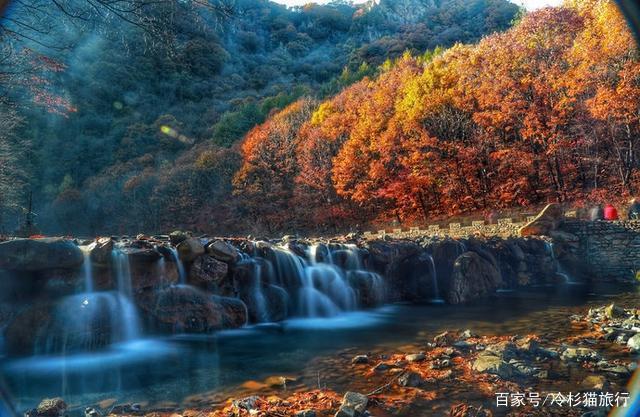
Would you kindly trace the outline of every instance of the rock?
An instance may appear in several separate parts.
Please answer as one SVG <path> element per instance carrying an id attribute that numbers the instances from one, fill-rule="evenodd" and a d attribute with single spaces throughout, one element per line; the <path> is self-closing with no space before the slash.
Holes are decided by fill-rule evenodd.
<path id="1" fill-rule="evenodd" d="M 630 351 L 636 352 L 640 351 L 640 333 L 637 334 L 628 339 L 627 343 L 627 347 L 628 347 L 632 350 Z"/>
<path id="2" fill-rule="evenodd" d="M 469 329 L 467 329 L 460 334 L 460 338 L 461 340 L 465 340 L 470 338 L 474 338 L 477 337 L 477 334 L 476 334 L 472 331 Z"/>
<path id="3" fill-rule="evenodd" d="M 515 369 L 508 363 L 496 356 L 484 354 L 476 359 L 472 365 L 472 369 L 478 372 L 497 375 L 504 379 L 509 379 L 516 373 Z"/>
<path id="4" fill-rule="evenodd" d="M 453 272 L 451 278 L 451 285 L 446 295 L 446 300 L 451 304 L 455 304 L 464 303 L 479 298 L 483 297 L 494 292 L 502 283 L 502 279 L 500 271 L 489 262 L 474 252 L 466 252 L 456 259 Z"/>
<path id="5" fill-rule="evenodd" d="M 87 417 L 102 417 L 102 415 L 99 411 L 92 407 L 86 407 L 84 411 L 84 416 Z"/>
<path id="6" fill-rule="evenodd" d="M 258 396 L 251 396 L 240 399 L 232 401 L 232 405 L 236 408 L 245 410 L 249 411 L 253 410 L 257 408 L 257 405 L 260 399 Z"/>
<path id="7" fill-rule="evenodd" d="M 205 253 L 205 247 L 199 239 L 195 238 L 188 238 L 180 243 L 176 246 L 180 259 L 184 262 L 191 262 L 197 258 Z"/>
<path id="8" fill-rule="evenodd" d="M 451 345 L 456 341 L 458 340 L 458 334 L 453 332 L 447 331 L 435 336 L 433 340 L 435 345 L 435 346 L 442 347 Z"/>
<path id="9" fill-rule="evenodd" d="M 415 372 L 404 372 L 398 379 L 398 385 L 405 387 L 419 387 L 423 385 L 424 381 L 421 375 Z"/>
<path id="10" fill-rule="evenodd" d="M 247 307 L 240 299 L 229 297 L 211 296 L 211 299 L 215 305 L 222 309 L 222 329 L 233 329 L 242 327 L 248 323 L 247 311 Z"/>
<path id="11" fill-rule="evenodd" d="M 367 355 L 358 355 L 354 357 L 351 362 L 353 364 L 365 364 L 369 363 L 369 359 Z"/>
<path id="12" fill-rule="evenodd" d="M 100 237 L 95 242 L 90 245 L 90 258 L 93 264 L 99 266 L 105 267 L 110 265 L 112 261 L 112 252 L 115 244 L 114 240 L 110 237 Z"/>
<path id="13" fill-rule="evenodd" d="M 575 361 L 579 362 L 596 361 L 600 360 L 601 358 L 597 351 L 589 348 L 569 347 L 564 350 L 561 355 L 561 359 L 565 361 Z"/>
<path id="14" fill-rule="evenodd" d="M 373 272 L 361 270 L 356 270 L 354 271 L 347 271 L 347 279 L 351 288 L 355 290 L 358 305 L 367 308 L 375 307 L 381 304 L 384 300 L 385 296 L 385 292 L 382 288 L 382 278 L 377 274 Z"/>
<path id="15" fill-rule="evenodd" d="M 363 415 L 366 409 L 368 402 L 368 397 L 362 394 L 354 392 L 347 392 L 344 397 L 341 405 L 339 409 L 335 415 L 335 417 L 357 417 Z"/>
<path id="16" fill-rule="evenodd" d="M 189 271 L 189 282 L 195 285 L 210 285 L 216 288 L 223 286 L 228 274 L 228 267 L 227 263 L 221 261 L 209 255 L 202 255 L 195 259 Z"/>
<path id="17" fill-rule="evenodd" d="M 219 329 L 240 327 L 246 323 L 246 314 L 240 301 L 221 297 L 214 297 L 194 287 L 186 286 L 175 286 L 149 291 L 139 298 L 139 304 L 151 323 L 154 323 L 159 330 L 173 332 L 201 333 Z"/>
<path id="18" fill-rule="evenodd" d="M 315 411 L 311 410 L 301 410 L 303 411 L 298 411 L 295 415 L 295 417 L 316 417 L 317 415 Z"/>
<path id="19" fill-rule="evenodd" d="M 220 261 L 228 263 L 236 263 L 240 258 L 240 253 L 235 247 L 228 243 L 222 240 L 217 240 L 207 245 L 206 250 L 211 256 Z"/>
<path id="20" fill-rule="evenodd" d="M 544 235 L 548 236 L 551 232 L 556 230 L 560 225 L 564 219 L 564 214 L 561 206 L 555 203 L 551 203 L 546 206 L 533 220 L 521 228 L 519 232 L 520 236 L 537 236 Z"/>
<path id="21" fill-rule="evenodd" d="M 588 375 L 581 383 L 581 388 L 586 390 L 590 390 L 603 391 L 606 385 L 608 385 L 606 380 L 603 376 L 599 375 Z"/>
<path id="22" fill-rule="evenodd" d="M 604 309 L 604 313 L 607 318 L 611 319 L 624 317 L 625 315 L 625 311 L 624 309 L 617 306 L 613 303 L 612 304 L 608 306 Z"/>
<path id="23" fill-rule="evenodd" d="M 169 234 L 170 243 L 174 246 L 176 246 L 182 242 L 190 238 L 191 234 L 187 232 L 181 231 L 174 231 Z"/>
<path id="24" fill-rule="evenodd" d="M 58 269 L 74 269 L 80 267 L 83 262 L 83 253 L 73 241 L 59 238 L 44 238 L 42 239 L 19 239 L 11 240 L 0 243 L 0 269 L 23 271 L 34 271 Z"/>
<path id="25" fill-rule="evenodd" d="M 62 398 L 58 398 L 46 399 L 42 400 L 38 406 L 36 410 L 37 410 L 38 417 L 59 417 L 63 416 L 67 409 L 67 405 Z"/>
<path id="26" fill-rule="evenodd" d="M 416 353 L 418 354 L 412 354 L 406 355 L 406 360 L 411 363 L 416 362 L 420 362 L 425 360 L 426 358 L 425 354 L 421 353 Z"/>

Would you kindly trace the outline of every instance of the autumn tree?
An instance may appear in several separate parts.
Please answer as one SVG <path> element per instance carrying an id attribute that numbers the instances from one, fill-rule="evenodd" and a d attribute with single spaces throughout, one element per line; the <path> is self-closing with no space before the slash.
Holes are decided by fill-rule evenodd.
<path id="1" fill-rule="evenodd" d="M 298 131 L 304 122 L 309 119 L 315 106 L 315 101 L 307 99 L 300 99 L 276 114 L 265 123 L 256 127 L 249 132 L 242 144 L 241 149 L 243 164 L 233 180 L 235 194 L 239 200 L 241 210 L 257 229 L 265 229 L 271 232 L 291 224 L 292 210 L 291 201 L 298 169 L 296 154 L 298 146 Z"/>

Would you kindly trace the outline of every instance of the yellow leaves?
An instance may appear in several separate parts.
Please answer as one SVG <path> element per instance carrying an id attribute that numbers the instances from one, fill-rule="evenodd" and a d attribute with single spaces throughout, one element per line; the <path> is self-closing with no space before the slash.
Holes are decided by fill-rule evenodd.
<path id="1" fill-rule="evenodd" d="M 332 102 L 328 101 L 322 103 L 312 115 L 311 120 L 311 124 L 314 126 L 318 126 L 322 124 L 333 111 Z"/>

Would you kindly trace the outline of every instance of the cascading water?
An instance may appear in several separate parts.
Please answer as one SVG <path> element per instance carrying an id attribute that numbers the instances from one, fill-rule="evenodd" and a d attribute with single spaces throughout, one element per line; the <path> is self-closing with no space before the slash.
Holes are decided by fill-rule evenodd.
<path id="1" fill-rule="evenodd" d="M 262 268 L 259 262 L 253 262 L 254 267 L 253 268 L 254 280 L 251 286 L 251 296 L 253 299 L 254 304 L 256 308 L 256 317 L 259 322 L 265 322 L 269 321 L 269 314 L 267 308 L 267 303 L 264 294 L 262 290 Z"/>
<path id="2" fill-rule="evenodd" d="M 133 295 L 132 286 L 131 269 L 128 254 L 117 248 L 112 251 L 113 267 L 115 268 L 118 291 L 122 296 L 125 301 L 120 303 L 121 312 L 121 316 L 124 321 L 125 328 L 126 340 L 134 339 L 140 337 L 140 320 L 136 309 L 131 300 Z"/>
<path id="3" fill-rule="evenodd" d="M 66 297 L 57 304 L 52 315 L 52 321 L 45 334 L 37 335 L 35 350 L 37 354 L 47 354 L 71 352 L 89 351 L 116 343 L 135 339 L 139 337 L 136 309 L 127 298 L 116 292 L 93 292 L 91 293 L 82 293 Z"/>
<path id="4" fill-rule="evenodd" d="M 179 280 L 179 284 L 183 285 L 186 284 L 186 273 L 184 265 L 182 261 L 179 256 L 177 249 L 175 247 L 169 246 L 169 249 L 176 266 L 178 272 Z"/>
<path id="5" fill-rule="evenodd" d="M 580 282 L 573 280 L 569 274 L 565 272 L 565 271 L 561 264 L 556 257 L 553 242 L 545 242 L 548 251 L 549 251 L 552 261 L 555 266 L 556 270 L 556 275 L 560 276 L 565 284 L 570 285 L 577 285 L 581 284 Z"/>
<path id="6" fill-rule="evenodd" d="M 83 254 L 83 273 L 85 292 L 90 293 L 94 291 L 93 278 L 93 271 L 92 264 L 90 256 L 91 251 L 93 247 L 91 245 L 87 246 L 81 246 L 80 248 Z"/>
<path id="7" fill-rule="evenodd" d="M 367 298 L 366 306 L 376 305 L 384 299 L 383 279 L 377 274 L 364 270 L 359 250 L 355 245 L 334 244 L 330 245 L 317 244 L 309 247 L 306 252 L 306 257 L 302 257 L 286 246 L 269 246 L 268 259 L 259 259 L 265 264 L 260 267 L 260 275 L 268 278 L 266 283 L 286 291 L 291 297 L 293 314 L 303 317 L 322 317 L 335 316 L 343 312 L 355 310 L 358 306 L 358 298 Z M 262 242 L 257 242 L 257 246 L 267 246 Z"/>
<path id="8" fill-rule="evenodd" d="M 438 303 L 443 303 L 444 301 L 440 296 L 440 294 L 437 277 L 437 273 L 434 260 L 432 256 L 430 255 L 429 254 L 429 259 L 431 267 L 432 283 L 434 291 L 434 299 L 431 301 Z"/>

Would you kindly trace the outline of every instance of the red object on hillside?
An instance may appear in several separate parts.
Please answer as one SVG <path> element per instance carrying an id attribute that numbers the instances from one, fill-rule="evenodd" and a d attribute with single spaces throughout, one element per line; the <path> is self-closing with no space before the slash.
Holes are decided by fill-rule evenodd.
<path id="1" fill-rule="evenodd" d="M 604 219 L 607 220 L 617 220 L 618 216 L 617 209 L 613 206 L 611 204 L 607 204 L 604 209 Z"/>

